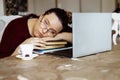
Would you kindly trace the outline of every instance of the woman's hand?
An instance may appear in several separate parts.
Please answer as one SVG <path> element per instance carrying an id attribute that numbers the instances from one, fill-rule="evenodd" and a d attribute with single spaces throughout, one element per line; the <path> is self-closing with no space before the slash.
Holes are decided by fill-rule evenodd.
<path id="1" fill-rule="evenodd" d="M 46 37 L 42 38 L 32 37 L 27 39 L 22 43 L 20 44 L 24 44 L 29 43 L 34 45 L 35 47 L 35 49 L 44 49 L 46 46 L 46 41 L 53 40 L 58 40 L 62 39 L 67 41 L 71 43 L 72 43 L 72 33 L 64 32 L 58 34 L 54 37 Z"/>
<path id="2" fill-rule="evenodd" d="M 54 37 L 49 37 L 41 38 L 45 41 L 52 40 L 62 40 L 60 39 L 65 40 L 68 41 L 66 42 L 72 43 L 72 33 L 68 32 L 61 32 L 63 33 L 59 33 Z"/>
<path id="3" fill-rule="evenodd" d="M 25 44 L 33 44 L 35 46 L 34 49 L 43 49 L 45 47 L 46 43 L 46 41 L 45 40 L 41 38 L 32 37 L 25 40 L 25 41 L 20 44 L 20 45 Z M 19 49 L 20 51 L 19 45 L 13 53 L 12 56 L 19 54 Z"/>
<path id="4" fill-rule="evenodd" d="M 22 43 L 19 45 L 24 44 L 32 44 L 36 47 L 33 49 L 40 49 L 44 47 L 45 47 L 46 43 L 45 39 L 42 38 L 32 37 L 27 39 Z"/>
<path id="5" fill-rule="evenodd" d="M 20 44 L 20 45 L 25 44 L 33 44 L 35 46 L 34 49 L 45 49 L 46 45 L 47 42 L 45 41 L 54 40 L 59 40 L 59 38 L 49 37 L 40 38 L 34 37 L 32 37 L 25 40 L 25 41 Z"/>

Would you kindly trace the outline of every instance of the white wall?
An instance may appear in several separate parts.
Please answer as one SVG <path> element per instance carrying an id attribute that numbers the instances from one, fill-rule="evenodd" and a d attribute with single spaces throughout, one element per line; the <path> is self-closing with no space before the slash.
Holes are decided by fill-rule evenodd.
<path id="1" fill-rule="evenodd" d="M 68 10 L 74 12 L 113 12 L 111 11 L 115 10 L 115 0 L 57 0 L 57 7 L 62 8 L 66 10 Z M 36 14 L 40 14 L 40 13 L 49 9 L 53 7 L 56 7 L 55 0 L 27 0 L 30 1 L 29 5 L 30 3 L 29 9 L 30 11 L 36 13 Z"/>
<path id="2" fill-rule="evenodd" d="M 115 9 L 115 0 L 102 0 L 102 12 L 113 12 Z"/>
<path id="3" fill-rule="evenodd" d="M 28 13 L 33 13 L 34 11 L 34 3 L 35 5 L 34 0 L 28 0 Z"/>
<path id="4" fill-rule="evenodd" d="M 100 0 L 81 0 L 81 4 L 80 9 L 81 7 L 81 12 L 100 12 Z"/>
<path id="5" fill-rule="evenodd" d="M 60 9 L 61 8 L 74 12 L 112 12 L 115 8 L 115 0 L 57 0 L 58 1 L 57 5 Z M 34 13 L 38 15 L 47 10 L 51 8 L 56 7 L 55 1 L 57 1 L 55 0 L 28 0 L 28 13 Z M 5 0 L 0 0 L 0 15 L 4 15 L 4 8 L 3 1 Z"/>
<path id="6" fill-rule="evenodd" d="M 62 8 L 69 11 L 76 12 L 80 12 L 80 0 L 58 0 L 58 7 L 61 8 Z"/>
<path id="7" fill-rule="evenodd" d="M 115 10 L 115 0 L 81 0 L 81 4 L 80 8 L 81 12 L 111 12 Z"/>
<path id="8" fill-rule="evenodd" d="M 4 7 L 3 0 L 0 0 L 0 16 L 3 15 L 4 15 Z"/>
<path id="9" fill-rule="evenodd" d="M 28 8 L 29 12 L 33 13 L 37 13 L 35 14 L 39 15 L 43 12 L 51 8 L 55 7 L 55 0 L 28 0 L 28 5 L 29 7 Z"/>

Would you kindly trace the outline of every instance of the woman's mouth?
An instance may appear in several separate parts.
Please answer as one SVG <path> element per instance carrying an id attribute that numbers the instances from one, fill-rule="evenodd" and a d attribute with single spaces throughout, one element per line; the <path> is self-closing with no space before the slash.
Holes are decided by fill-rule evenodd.
<path id="1" fill-rule="evenodd" d="M 43 36 L 41 32 L 38 33 L 40 38 L 44 37 Z"/>

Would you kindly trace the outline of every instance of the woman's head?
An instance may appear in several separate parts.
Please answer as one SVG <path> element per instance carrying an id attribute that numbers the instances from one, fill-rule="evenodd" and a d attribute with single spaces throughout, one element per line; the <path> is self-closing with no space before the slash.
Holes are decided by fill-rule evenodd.
<path id="1" fill-rule="evenodd" d="M 43 14 L 45 15 L 49 15 L 47 14 L 55 13 L 55 14 L 58 18 L 60 21 L 62 25 L 63 29 L 62 31 L 65 31 L 67 28 L 69 23 L 70 25 L 72 22 L 72 13 L 64 10 L 64 9 L 57 8 L 53 8 L 51 9 L 50 9 Z"/>
<path id="2" fill-rule="evenodd" d="M 35 28 L 34 32 L 35 30 L 35 36 L 42 37 L 51 37 L 52 35 L 52 37 L 59 33 L 59 32 L 66 31 L 68 28 L 68 24 L 71 24 L 72 22 L 72 16 L 70 12 L 66 12 L 65 10 L 58 8 L 53 8 L 51 9 L 50 9 L 40 16 L 37 22 L 36 23 Z"/>

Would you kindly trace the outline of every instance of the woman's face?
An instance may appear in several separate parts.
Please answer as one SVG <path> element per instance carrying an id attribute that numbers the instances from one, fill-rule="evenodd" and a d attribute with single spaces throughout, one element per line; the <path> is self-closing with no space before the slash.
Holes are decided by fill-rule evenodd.
<path id="1" fill-rule="evenodd" d="M 36 21 L 33 32 L 34 36 L 42 38 L 43 37 L 53 37 L 59 33 L 62 29 L 63 28 L 61 23 L 59 19 L 58 18 L 55 13 L 51 13 L 49 14 L 42 17 L 43 18 L 39 17 L 40 18 Z"/>

